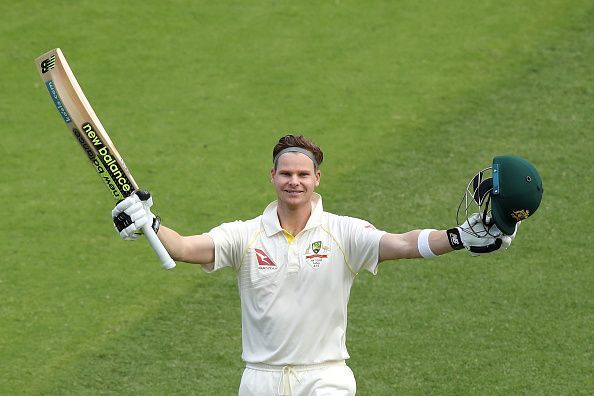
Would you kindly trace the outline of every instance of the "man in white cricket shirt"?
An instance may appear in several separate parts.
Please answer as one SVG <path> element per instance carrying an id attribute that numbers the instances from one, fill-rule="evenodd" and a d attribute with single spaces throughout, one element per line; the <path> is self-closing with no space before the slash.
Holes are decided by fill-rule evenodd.
<path id="1" fill-rule="evenodd" d="M 267 206 L 262 215 L 250 220 L 225 223 L 202 235 L 182 236 L 173 230 L 159 224 L 160 220 L 151 213 L 152 198 L 142 202 L 136 194 L 119 203 L 113 210 L 114 224 L 123 239 L 135 239 L 138 231 L 146 222 L 152 222 L 158 236 L 172 257 L 178 261 L 200 264 L 207 273 L 229 266 L 236 270 L 242 310 L 242 357 L 246 364 L 238 395 L 356 395 L 355 376 L 345 362 L 349 357 L 346 347 L 347 305 L 351 287 L 357 273 L 365 269 L 375 274 L 380 261 L 410 258 L 429 258 L 466 247 L 473 252 L 489 253 L 507 248 L 513 239 L 490 226 L 486 235 L 480 237 L 468 229 L 487 229 L 479 216 L 471 216 L 462 226 L 442 231 L 426 229 L 394 234 L 375 229 L 370 223 L 359 219 L 324 212 L 321 196 L 314 192 L 320 181 L 323 154 L 320 148 L 303 136 L 288 135 L 281 138 L 273 150 L 272 180 L 278 199 Z"/>

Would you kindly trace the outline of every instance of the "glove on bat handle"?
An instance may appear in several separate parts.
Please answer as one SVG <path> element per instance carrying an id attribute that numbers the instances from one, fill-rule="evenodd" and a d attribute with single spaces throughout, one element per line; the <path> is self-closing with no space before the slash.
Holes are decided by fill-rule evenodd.
<path id="1" fill-rule="evenodd" d="M 161 242 L 150 224 L 146 224 L 146 225 L 142 227 L 144 233 L 149 243 L 159 258 L 161 262 L 163 267 L 168 270 L 176 267 L 176 265 Z"/>

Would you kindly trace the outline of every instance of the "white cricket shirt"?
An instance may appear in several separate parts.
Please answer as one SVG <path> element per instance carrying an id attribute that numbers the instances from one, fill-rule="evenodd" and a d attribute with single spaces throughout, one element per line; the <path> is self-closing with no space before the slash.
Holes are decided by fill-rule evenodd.
<path id="1" fill-rule="evenodd" d="M 209 272 L 225 267 L 232 267 L 236 270 L 242 310 L 242 330 L 243 360 L 250 363 L 263 363 L 272 365 L 303 364 L 313 364 L 349 358 L 346 346 L 347 308 L 351 287 L 356 274 L 364 268 L 376 274 L 379 255 L 379 241 L 384 233 L 363 220 L 324 212 L 321 197 L 314 193 L 312 200 L 312 213 L 304 229 L 289 242 L 279 222 L 276 201 L 267 206 L 263 214 L 255 219 L 222 224 L 207 233 L 215 242 L 215 261 L 204 269 Z"/>

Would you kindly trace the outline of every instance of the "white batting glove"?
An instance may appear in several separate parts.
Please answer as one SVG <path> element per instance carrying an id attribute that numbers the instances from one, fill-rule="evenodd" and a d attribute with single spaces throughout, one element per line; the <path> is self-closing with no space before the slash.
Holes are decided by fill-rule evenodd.
<path id="1" fill-rule="evenodd" d="M 515 237 L 517 230 L 510 236 L 504 235 L 494 224 L 490 225 L 484 224 L 480 214 L 474 213 L 461 225 L 447 231 L 450 244 L 455 250 L 466 248 L 472 256 L 476 256 L 494 253 L 502 251 L 508 248 Z"/>
<path id="2" fill-rule="evenodd" d="M 515 238 L 519 227 L 521 223 L 521 221 L 520 221 L 516 223 L 516 224 L 514 232 L 512 235 L 506 235 L 502 233 L 501 240 L 502 240 L 502 244 L 500 249 L 499 250 L 499 251 L 507 249 L 511 244 Z"/>
<path id="3" fill-rule="evenodd" d="M 134 194 L 119 202 L 112 211 L 112 216 L 115 229 L 123 240 L 136 240 L 142 232 L 142 228 L 148 223 L 157 231 L 160 219 L 152 213 L 150 209 L 153 203 L 152 197 L 147 191 L 139 190 Z"/>

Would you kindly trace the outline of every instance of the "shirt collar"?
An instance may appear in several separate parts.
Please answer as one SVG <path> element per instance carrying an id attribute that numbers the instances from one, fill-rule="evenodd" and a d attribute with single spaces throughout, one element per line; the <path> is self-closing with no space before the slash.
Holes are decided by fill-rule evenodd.
<path id="1" fill-rule="evenodd" d="M 262 216 L 262 221 L 263 227 L 267 236 L 271 236 L 277 233 L 282 232 L 282 228 L 279 221 L 277 211 L 278 205 L 278 201 L 273 201 L 265 209 Z M 312 211 L 304 230 L 310 229 L 320 225 L 322 221 L 323 207 L 322 202 L 322 198 L 319 194 L 314 192 L 311 199 Z"/>

